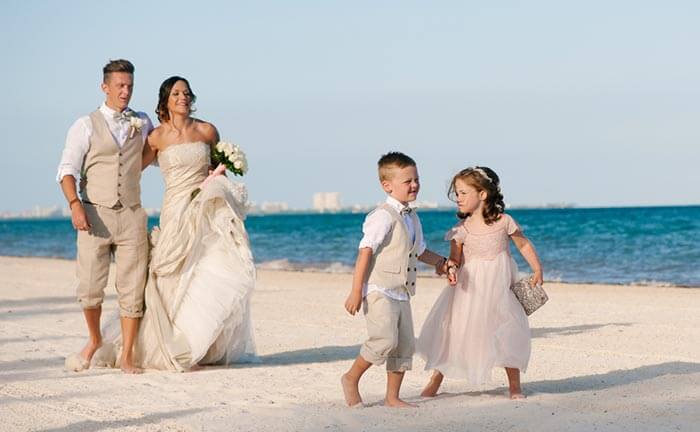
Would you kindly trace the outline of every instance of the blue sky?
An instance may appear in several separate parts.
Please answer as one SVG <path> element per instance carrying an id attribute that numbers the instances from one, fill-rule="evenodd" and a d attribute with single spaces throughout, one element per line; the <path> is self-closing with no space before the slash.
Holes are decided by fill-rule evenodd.
<path id="1" fill-rule="evenodd" d="M 131 106 L 153 115 L 159 84 L 170 75 L 187 76 L 198 96 L 198 117 L 215 123 L 224 139 L 239 143 L 248 153 L 251 168 L 245 180 L 253 202 L 286 201 L 294 207 L 310 207 L 314 191 L 340 191 L 344 204 L 371 204 L 383 198 L 374 171 L 377 157 L 390 150 L 402 150 L 417 159 L 423 184 L 420 199 L 447 203 L 445 187 L 456 170 L 475 164 L 490 166 L 500 174 L 507 202 L 515 205 L 566 202 L 584 206 L 700 204 L 700 58 L 696 52 L 700 37 L 700 3 L 689 1 L 535 1 L 465 2 L 359 1 L 139 2 L 33 1 L 0 5 L 2 80 L 7 103 L 0 105 L 0 181 L 3 197 L 0 212 L 64 202 L 54 178 L 69 125 L 101 104 L 101 67 L 111 58 L 129 58 L 136 66 L 136 87 Z M 143 178 L 144 206 L 159 207 L 163 188 L 158 170 L 150 168 Z"/>

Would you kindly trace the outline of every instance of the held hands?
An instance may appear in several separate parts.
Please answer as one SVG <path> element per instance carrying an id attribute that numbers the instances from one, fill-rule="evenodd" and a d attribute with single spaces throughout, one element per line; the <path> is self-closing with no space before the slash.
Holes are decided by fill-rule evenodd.
<path id="1" fill-rule="evenodd" d="M 457 284 L 457 272 L 458 266 L 455 262 L 451 260 L 447 260 L 445 264 L 446 268 L 447 277 L 449 285 L 454 286 Z"/>
<path id="2" fill-rule="evenodd" d="M 448 283 L 453 286 L 457 283 L 456 271 L 458 267 L 457 263 L 456 263 L 450 259 L 443 258 L 440 262 L 435 265 L 435 271 L 438 276 L 447 275 Z"/>
<path id="3" fill-rule="evenodd" d="M 357 292 L 353 290 L 346 299 L 345 304 L 345 308 L 348 313 L 354 316 L 360 309 L 362 302 L 362 295 L 361 291 Z"/>

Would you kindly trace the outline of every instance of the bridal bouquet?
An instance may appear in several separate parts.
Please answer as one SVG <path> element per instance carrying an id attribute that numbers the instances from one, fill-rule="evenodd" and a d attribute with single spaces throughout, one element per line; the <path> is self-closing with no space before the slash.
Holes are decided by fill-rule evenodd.
<path id="1" fill-rule="evenodd" d="M 216 144 L 212 154 L 212 161 L 219 164 L 202 183 L 191 195 L 193 199 L 210 181 L 217 176 L 223 174 L 226 169 L 230 171 L 235 175 L 243 176 L 248 170 L 248 162 L 245 154 L 237 144 L 221 141 Z"/>
<path id="2" fill-rule="evenodd" d="M 246 156 L 237 144 L 233 144 L 228 142 L 221 141 L 216 144 L 213 154 L 213 159 L 230 171 L 235 175 L 243 176 L 247 172 L 248 168 Z"/>

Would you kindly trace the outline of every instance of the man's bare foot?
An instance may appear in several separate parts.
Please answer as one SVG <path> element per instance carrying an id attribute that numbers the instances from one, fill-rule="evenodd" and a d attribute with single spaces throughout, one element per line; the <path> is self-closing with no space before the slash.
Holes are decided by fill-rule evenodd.
<path id="1" fill-rule="evenodd" d="M 100 341 L 88 342 L 85 346 L 80 352 L 80 356 L 84 359 L 89 363 L 91 360 L 94 354 L 102 345 L 102 340 L 98 340 Z"/>
<path id="2" fill-rule="evenodd" d="M 434 373 L 431 377 L 429 381 L 421 393 L 421 397 L 434 397 L 436 396 L 444 377 L 441 373 Z"/>
<path id="3" fill-rule="evenodd" d="M 122 359 L 120 362 L 120 367 L 123 373 L 126 374 L 139 374 L 143 373 L 143 370 L 133 365 L 132 361 L 130 360 Z"/>
<path id="4" fill-rule="evenodd" d="M 341 385 L 343 389 L 345 401 L 349 407 L 353 407 L 362 404 L 362 401 L 358 386 L 358 382 L 348 377 L 346 372 L 341 378 Z"/>
<path id="5" fill-rule="evenodd" d="M 385 399 L 384 404 L 385 406 L 395 408 L 415 408 L 419 407 L 417 405 L 408 403 L 398 398 L 394 399 Z"/>

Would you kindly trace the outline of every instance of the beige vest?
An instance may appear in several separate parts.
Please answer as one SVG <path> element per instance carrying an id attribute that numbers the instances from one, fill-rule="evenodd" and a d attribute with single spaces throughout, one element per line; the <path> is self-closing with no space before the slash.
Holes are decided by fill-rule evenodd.
<path id="1" fill-rule="evenodd" d="M 417 272 L 417 256 L 416 249 L 422 241 L 422 227 L 414 210 L 410 214 L 415 232 L 415 241 L 411 243 L 407 227 L 401 215 L 392 207 L 386 203 L 379 206 L 376 210 L 381 209 L 388 211 L 393 220 L 391 229 L 385 237 L 383 242 L 373 255 L 369 268 L 368 284 L 373 284 L 387 289 L 404 290 L 411 296 L 415 295 L 415 287 Z"/>
<path id="2" fill-rule="evenodd" d="M 85 181 L 85 185 L 81 192 L 82 200 L 107 207 L 112 207 L 120 203 L 124 206 L 129 207 L 140 205 L 140 182 L 142 167 L 142 154 L 144 143 L 142 134 L 136 130 L 132 137 L 127 139 L 121 149 L 115 141 L 101 112 L 97 110 L 89 115 L 93 129 L 89 142 L 89 148 L 85 157 L 81 173 L 82 177 Z"/>

